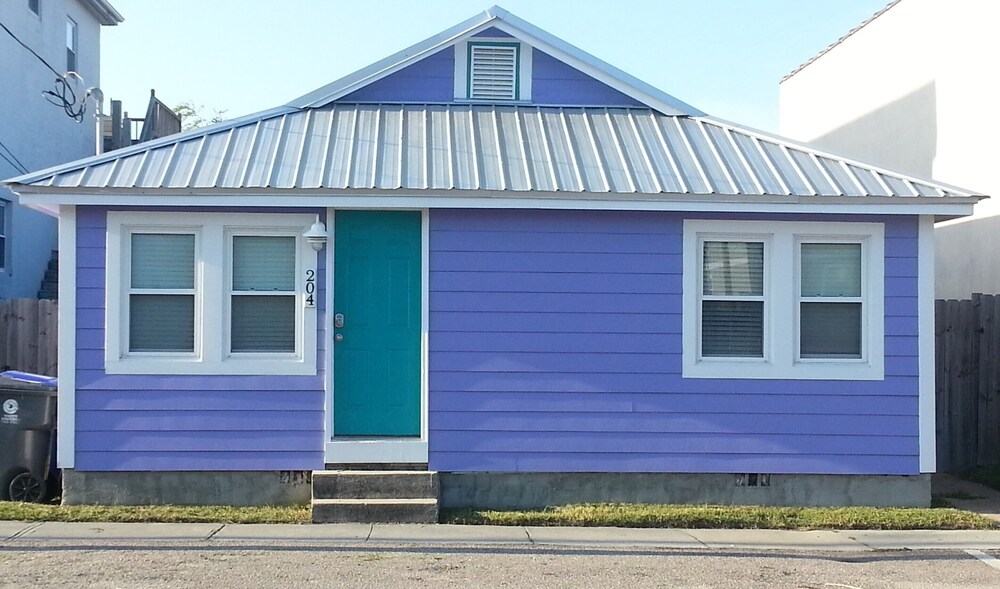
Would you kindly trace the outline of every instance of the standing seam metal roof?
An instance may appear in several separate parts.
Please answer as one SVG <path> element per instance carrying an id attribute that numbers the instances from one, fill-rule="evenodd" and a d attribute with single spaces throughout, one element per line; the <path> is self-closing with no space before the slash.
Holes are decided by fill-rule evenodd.
<path id="1" fill-rule="evenodd" d="M 647 108 L 561 107 L 514 105 L 410 104 L 332 104 L 320 109 L 284 108 L 134 146 L 11 180 L 24 186 L 70 189 L 252 189 L 341 190 L 345 189 L 495 191 L 637 194 L 932 197 L 971 195 L 960 189 L 889 172 L 707 117 L 666 115 Z"/>

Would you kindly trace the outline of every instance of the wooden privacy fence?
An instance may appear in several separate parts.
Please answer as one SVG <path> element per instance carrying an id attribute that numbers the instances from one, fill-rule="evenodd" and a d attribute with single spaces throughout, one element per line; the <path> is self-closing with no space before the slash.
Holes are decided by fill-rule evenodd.
<path id="1" fill-rule="evenodd" d="M 974 294 L 971 300 L 938 300 L 935 304 L 936 372 L 937 470 L 944 472 L 963 472 L 979 466 L 987 466 L 1000 463 L 1000 295 Z"/>
<path id="2" fill-rule="evenodd" d="M 56 376 L 57 372 L 58 315 L 57 308 L 57 301 L 51 300 L 21 299 L 0 300 L 0 370 L 10 369 Z"/>

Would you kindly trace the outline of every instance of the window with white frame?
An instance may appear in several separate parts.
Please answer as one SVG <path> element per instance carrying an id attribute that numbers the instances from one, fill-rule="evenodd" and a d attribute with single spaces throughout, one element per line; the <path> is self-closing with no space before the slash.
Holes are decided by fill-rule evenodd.
<path id="1" fill-rule="evenodd" d="M 308 215 L 137 213 L 112 212 L 108 214 L 108 290 L 106 368 L 109 373 L 218 374 L 315 374 L 316 311 L 314 301 L 305 299 L 306 283 L 315 279 L 317 255 L 302 236 L 316 217 Z"/>
<path id="2" fill-rule="evenodd" d="M 66 27 L 66 67 L 67 71 L 77 71 L 78 63 L 78 27 L 76 22 L 72 18 L 67 18 Z"/>
<path id="3" fill-rule="evenodd" d="M 491 38 L 475 37 L 455 44 L 455 99 L 462 100 L 493 102 L 523 101 L 531 99 L 531 66 L 532 54 L 530 46 L 510 38 Z"/>
<path id="4" fill-rule="evenodd" d="M 884 375 L 883 340 L 884 225 L 874 223 L 827 223 L 687 220 L 684 225 L 684 326 L 683 373 L 685 377 L 719 378 L 881 379 Z"/>

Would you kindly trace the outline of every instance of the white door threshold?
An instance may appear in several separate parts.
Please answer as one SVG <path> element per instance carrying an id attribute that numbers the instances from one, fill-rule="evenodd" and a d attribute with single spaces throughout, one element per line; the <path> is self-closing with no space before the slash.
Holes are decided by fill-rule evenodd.
<path id="1" fill-rule="evenodd" d="M 375 438 L 366 439 L 333 440 L 325 444 L 325 462 L 329 464 L 376 463 L 382 462 L 389 463 L 428 463 L 428 445 L 425 440 L 410 438 Z"/>

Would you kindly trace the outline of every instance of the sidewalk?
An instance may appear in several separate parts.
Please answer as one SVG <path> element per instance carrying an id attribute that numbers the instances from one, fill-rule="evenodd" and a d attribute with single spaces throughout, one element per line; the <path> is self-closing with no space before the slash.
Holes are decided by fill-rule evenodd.
<path id="1" fill-rule="evenodd" d="M 645 529 L 558 527 L 514 527 L 404 524 L 333 524 L 311 525 L 276 524 L 159 524 L 24 522 L 0 521 L 0 547 L 15 548 L 20 545 L 74 542 L 79 543 L 163 542 L 202 543 L 223 547 L 228 544 L 239 546 L 281 543 L 390 545 L 558 546 L 620 548 L 635 547 L 703 550 L 714 549 L 825 551 L 850 552 L 885 550 L 1000 550 L 1000 530 L 982 531 L 813 531 L 690 529 Z"/>

